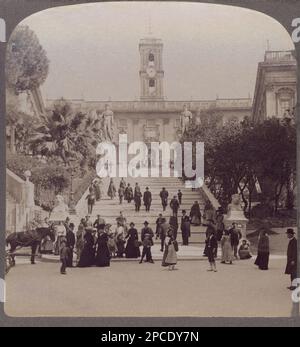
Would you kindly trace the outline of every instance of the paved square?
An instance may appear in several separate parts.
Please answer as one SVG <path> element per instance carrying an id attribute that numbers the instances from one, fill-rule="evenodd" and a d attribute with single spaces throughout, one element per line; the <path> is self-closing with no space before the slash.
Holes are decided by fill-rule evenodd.
<path id="1" fill-rule="evenodd" d="M 289 284 L 289 277 L 283 274 L 285 265 L 285 259 L 271 259 L 269 271 L 259 271 L 253 264 L 254 260 L 236 261 L 234 265 L 228 265 L 218 264 L 218 273 L 207 272 L 208 265 L 206 261 L 183 261 L 179 260 L 177 271 L 169 271 L 161 266 L 159 260 L 152 264 L 133 262 L 112 262 L 110 268 L 78 268 L 68 269 L 66 276 L 60 275 L 58 263 L 19 264 L 9 272 L 6 278 L 7 290 L 7 301 L 5 305 L 5 313 L 10 316 L 89 316 L 146 316 L 150 317 L 159 316 L 234 317 L 271 317 L 278 316 L 287 317 L 291 315 L 292 309 L 291 293 L 286 288 Z"/>

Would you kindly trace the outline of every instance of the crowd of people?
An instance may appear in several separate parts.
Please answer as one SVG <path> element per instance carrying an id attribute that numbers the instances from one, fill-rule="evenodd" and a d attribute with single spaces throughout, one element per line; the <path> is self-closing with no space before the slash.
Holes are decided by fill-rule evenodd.
<path id="1" fill-rule="evenodd" d="M 238 259 L 248 259 L 252 257 L 248 240 L 243 237 L 236 223 L 232 223 L 230 228 L 225 228 L 223 211 L 220 207 L 216 212 L 207 201 L 202 215 L 199 202 L 195 201 L 191 207 L 189 213 L 183 209 L 180 222 L 178 222 L 178 214 L 183 198 L 181 190 L 169 200 L 169 193 L 164 186 L 159 194 L 163 213 L 169 205 L 172 211 L 168 220 L 161 212 L 156 220 L 154 232 L 146 219 L 140 232 L 141 238 L 133 222 L 128 223 L 122 211 L 116 219 L 116 226 L 109 225 L 99 214 L 94 222 L 89 215 L 92 213 L 95 202 L 101 199 L 100 180 L 95 180 L 89 188 L 89 193 L 86 198 L 88 202 L 88 215 L 80 221 L 77 231 L 75 233 L 75 225 L 71 223 L 68 216 L 64 222 L 59 222 L 55 227 L 56 239 L 53 246 L 48 238 L 42 241 L 41 247 L 43 251 L 60 255 L 61 261 L 61 273 L 65 275 L 67 267 L 72 267 L 74 263 L 72 254 L 76 253 L 76 267 L 83 267 L 95 266 L 104 267 L 110 266 L 110 260 L 115 257 L 140 259 L 139 263 L 147 262 L 154 263 L 152 256 L 151 249 L 154 244 L 154 239 L 160 239 L 160 250 L 163 254 L 161 265 L 174 270 L 177 263 L 177 253 L 179 248 L 177 238 L 179 226 L 181 231 L 182 241 L 182 246 L 188 246 L 191 233 L 191 225 L 204 225 L 206 229 L 205 247 L 203 255 L 207 257 L 210 266 L 208 271 L 217 272 L 216 260 L 219 247 L 221 251 L 221 264 L 231 264 Z M 143 201 L 146 211 L 150 211 L 152 199 L 152 194 L 148 186 L 143 194 L 137 182 L 133 190 L 122 177 L 118 189 L 119 203 L 123 205 L 124 199 L 128 203 L 135 202 L 135 211 L 139 212 Z M 268 270 L 270 250 L 268 232 L 264 228 L 259 232 L 257 255 L 255 263 L 260 270 Z M 295 238 L 293 229 L 288 228 L 287 235 L 290 240 L 286 273 L 290 274 L 292 283 L 296 276 L 296 266 L 297 242 Z M 115 198 L 117 190 L 111 178 L 107 193 L 111 200 Z M 49 226 L 49 220 L 45 219 L 44 226 Z M 293 284 L 288 289 L 294 289 Z"/>

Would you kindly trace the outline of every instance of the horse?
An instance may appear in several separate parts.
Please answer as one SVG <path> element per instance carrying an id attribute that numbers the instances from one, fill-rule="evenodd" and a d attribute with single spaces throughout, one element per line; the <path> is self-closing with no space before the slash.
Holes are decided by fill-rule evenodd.
<path id="1" fill-rule="evenodd" d="M 55 234 L 52 226 L 47 227 L 37 227 L 36 229 L 23 232 L 14 232 L 9 235 L 6 239 L 6 245 L 10 247 L 9 253 L 11 254 L 12 260 L 12 264 L 15 265 L 15 255 L 13 254 L 18 247 L 22 248 L 25 247 L 31 247 L 31 264 L 35 264 L 35 259 L 36 251 L 40 246 L 42 240 L 47 236 L 54 242 L 55 238 Z"/>

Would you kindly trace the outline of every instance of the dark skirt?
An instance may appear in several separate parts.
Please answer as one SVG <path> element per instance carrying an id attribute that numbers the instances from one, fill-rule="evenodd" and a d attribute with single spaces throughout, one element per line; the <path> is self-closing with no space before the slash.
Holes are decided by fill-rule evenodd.
<path id="1" fill-rule="evenodd" d="M 167 267 L 169 265 L 166 263 L 166 259 L 168 254 L 168 247 L 165 247 L 165 248 L 162 261 L 162 265 L 163 267 Z"/>
<path id="2" fill-rule="evenodd" d="M 125 249 L 125 254 L 126 258 L 139 258 L 140 256 L 140 251 L 139 247 L 136 247 L 136 244 L 135 244 L 137 240 L 129 238 Z"/>
<path id="3" fill-rule="evenodd" d="M 214 263 L 215 261 L 215 253 L 214 253 L 212 248 L 208 247 L 207 246 L 206 250 L 208 258 L 208 260 L 210 263 Z"/>
<path id="4" fill-rule="evenodd" d="M 123 256 L 125 249 L 124 244 L 125 244 L 124 240 L 118 240 L 116 241 L 117 249 L 117 257 L 123 257 Z"/>
<path id="5" fill-rule="evenodd" d="M 94 248 L 89 245 L 85 245 L 81 253 L 81 254 L 77 267 L 89 267 L 93 265 L 95 260 Z"/>
<path id="6" fill-rule="evenodd" d="M 258 252 L 258 254 L 254 264 L 258 266 L 260 270 L 268 270 L 269 257 L 269 253 L 262 252 Z"/>
<path id="7" fill-rule="evenodd" d="M 110 265 L 110 253 L 107 244 L 102 244 L 104 245 L 100 245 L 98 248 L 97 254 L 95 258 L 95 265 L 99 267 L 109 267 Z"/>

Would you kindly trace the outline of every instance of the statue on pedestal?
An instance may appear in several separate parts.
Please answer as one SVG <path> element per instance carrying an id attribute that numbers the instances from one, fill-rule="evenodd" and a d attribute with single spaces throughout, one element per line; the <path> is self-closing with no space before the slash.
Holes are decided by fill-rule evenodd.
<path id="1" fill-rule="evenodd" d="M 187 105 L 184 105 L 184 109 L 182 113 L 181 112 L 180 122 L 182 135 L 188 128 L 189 124 L 192 119 L 193 115 L 192 114 L 188 109 Z"/>
<path id="2" fill-rule="evenodd" d="M 112 110 L 110 110 L 110 106 L 107 104 L 106 103 L 104 112 L 101 115 L 103 128 L 103 132 L 104 140 L 108 141 L 109 142 L 113 142 L 114 134 L 114 114 Z"/>
<path id="3" fill-rule="evenodd" d="M 233 195 L 232 196 L 232 201 L 228 206 L 228 210 L 227 214 L 224 219 L 225 225 L 228 228 L 232 226 L 232 223 L 236 223 L 239 230 L 241 231 L 243 238 L 246 238 L 246 227 L 248 220 L 245 216 L 243 210 L 241 206 L 241 199 L 239 194 L 235 194 Z"/>

